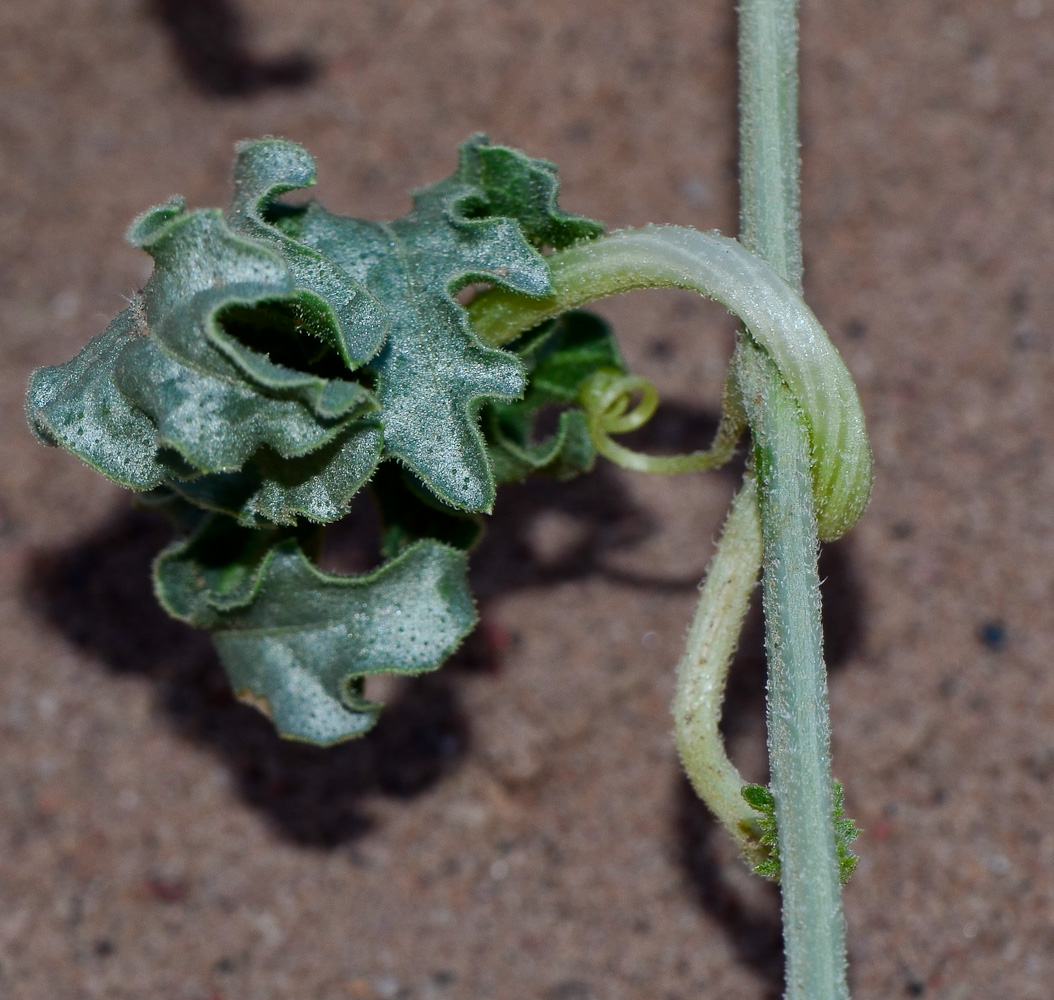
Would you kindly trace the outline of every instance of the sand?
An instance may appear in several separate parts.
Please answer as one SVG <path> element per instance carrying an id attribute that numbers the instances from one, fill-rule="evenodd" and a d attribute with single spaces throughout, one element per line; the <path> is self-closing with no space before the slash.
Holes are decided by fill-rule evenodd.
<path id="1" fill-rule="evenodd" d="M 440 675 L 388 691 L 384 720 L 367 740 L 328 752 L 280 743 L 255 711 L 232 701 L 207 639 L 164 618 L 150 592 L 148 565 L 166 530 L 72 456 L 36 444 L 21 415 L 28 372 L 69 359 L 147 278 L 150 260 L 121 241 L 135 214 L 178 191 L 193 205 L 226 204 L 234 142 L 269 133 L 300 140 L 317 155 L 323 201 L 365 219 L 402 215 L 409 190 L 450 173 L 459 141 L 479 130 L 561 164 L 564 206 L 619 227 L 656 220 L 736 232 L 734 22 L 731 3 L 254 0 L 4 0 L 0 23 L 0 995 L 11 1000 L 483 1000 L 761 1000 L 781 993 L 778 896 L 748 873 L 680 778 L 670 735 L 672 672 L 700 578 L 736 480 L 735 473 L 658 480 L 606 469 L 566 487 L 543 483 L 506 490 L 473 571 L 484 629 Z M 846 892 L 854 997 L 1046 998 L 1054 977 L 1054 617 L 1050 604 L 1054 541 L 1054 284 L 1050 279 L 1054 230 L 1054 5 L 1037 0 L 899 5 L 809 0 L 803 8 L 803 206 L 807 297 L 856 376 L 872 436 L 878 481 L 869 513 L 823 560 L 836 772 L 862 828 L 860 869 Z M 631 365 L 657 382 L 668 405 L 645 440 L 653 448 L 696 448 L 712 428 L 733 333 L 727 315 L 684 294 L 642 293 L 608 305 Z M 764 778 L 763 663 L 755 618 L 735 666 L 726 725 L 734 755 L 750 778 Z"/>

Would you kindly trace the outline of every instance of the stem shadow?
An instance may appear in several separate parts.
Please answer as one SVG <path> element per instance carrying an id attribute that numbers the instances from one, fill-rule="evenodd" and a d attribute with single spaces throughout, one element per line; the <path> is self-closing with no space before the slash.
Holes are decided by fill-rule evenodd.
<path id="1" fill-rule="evenodd" d="M 721 927 L 739 962 L 751 970 L 763 984 L 763 1000 L 778 1000 L 782 993 L 783 981 L 782 931 L 779 892 L 774 884 L 757 879 L 751 884 L 744 884 L 750 876 L 730 877 L 729 866 L 742 864 L 737 857 L 728 861 L 729 852 L 721 850 L 716 840 L 726 835 L 696 794 L 684 774 L 678 774 L 675 789 L 675 822 L 679 863 L 690 884 L 693 897 L 698 907 Z"/>
<path id="2" fill-rule="evenodd" d="M 256 58 L 248 49 L 245 25 L 240 9 L 232 0 L 147 0 L 147 10 L 150 16 L 166 30 L 176 59 L 185 76 L 204 94 L 218 98 L 250 97 L 269 89 L 299 87 L 311 82 L 317 76 L 317 66 L 307 54 L 295 52 L 269 59 Z"/>

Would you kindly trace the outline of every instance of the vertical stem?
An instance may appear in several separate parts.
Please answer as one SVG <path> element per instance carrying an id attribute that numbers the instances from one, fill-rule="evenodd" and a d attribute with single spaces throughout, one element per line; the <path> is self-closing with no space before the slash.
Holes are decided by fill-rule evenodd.
<path id="1" fill-rule="evenodd" d="M 810 468 L 810 439 L 794 401 L 770 359 L 758 348 L 743 351 L 738 371 L 752 431 L 761 510 L 763 549 L 763 600 L 769 670 L 767 705 L 770 785 L 775 801 L 782 890 L 787 1000 L 847 1000 L 846 976 L 845 931 L 834 830 L 826 676 L 822 653 L 816 529 Z"/>
<path id="2" fill-rule="evenodd" d="M 800 293 L 802 289 L 802 255 L 800 233 L 800 166 L 798 132 L 798 81 L 797 62 L 798 40 L 797 0 L 740 0 L 739 23 L 740 207 L 741 243 L 767 261 L 777 273 Z"/>
<path id="3" fill-rule="evenodd" d="M 738 374 L 753 434 L 762 521 L 764 564 L 763 594 L 769 672 L 767 701 L 771 788 L 775 802 L 781 869 L 787 1000 L 846 1000 L 845 932 L 833 825 L 826 676 L 822 654 L 816 520 L 812 491 L 810 437 L 802 416 L 770 358 L 744 333 Z M 792 284 L 801 287 L 801 261 L 797 116 L 797 0 L 741 0 L 739 10 L 741 202 L 742 241 Z"/>

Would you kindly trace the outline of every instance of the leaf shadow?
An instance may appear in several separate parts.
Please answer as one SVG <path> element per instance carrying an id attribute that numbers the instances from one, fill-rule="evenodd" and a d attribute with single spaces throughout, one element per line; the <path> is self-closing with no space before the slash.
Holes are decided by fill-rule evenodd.
<path id="1" fill-rule="evenodd" d="M 34 613 L 113 673 L 138 675 L 153 683 L 157 707 L 178 735 L 211 749 L 230 771 L 238 796 L 265 816 L 282 838 L 306 846 L 333 848 L 370 830 L 369 800 L 378 797 L 409 798 L 435 785 L 463 759 L 470 745 L 470 727 L 458 690 L 467 674 L 494 671 L 498 653 L 486 620 L 486 600 L 511 590 L 604 573 L 603 554 L 646 537 L 657 526 L 631 501 L 610 468 L 602 463 L 594 474 L 566 484 L 537 481 L 504 490 L 486 540 L 473 558 L 473 585 L 483 607 L 483 624 L 444 668 L 399 687 L 368 738 L 327 749 L 281 741 L 263 715 L 234 699 L 209 637 L 166 616 L 151 592 L 151 561 L 172 538 L 168 522 L 155 513 L 122 505 L 98 530 L 70 546 L 31 555 L 24 597 Z M 356 503 L 351 516 L 328 530 L 323 566 L 331 571 L 363 572 L 379 562 L 377 517 L 370 503 Z M 554 562 L 540 563 L 529 545 L 529 522 L 553 509 L 577 520 L 582 527 L 578 543 Z M 656 429 L 639 446 L 673 441 L 686 432 L 698 441 L 713 431 L 715 416 L 669 407 L 662 418 L 681 430 Z M 625 582 L 644 587 L 693 587 L 696 580 L 629 580 Z"/>
<path id="2" fill-rule="evenodd" d="M 299 87 L 308 84 L 317 76 L 318 67 L 307 54 L 296 52 L 273 58 L 258 58 L 249 51 L 245 23 L 238 5 L 232 0 L 147 0 L 147 13 L 166 30 L 176 60 L 185 75 L 202 93 L 215 98 L 241 98 L 250 97 L 270 89 Z"/>
<path id="3" fill-rule="evenodd" d="M 605 561 L 617 548 L 634 546 L 660 527 L 631 499 L 610 466 L 601 462 L 593 473 L 568 483 L 536 480 L 503 489 L 483 542 L 472 558 L 472 586 L 481 603 L 483 624 L 444 668 L 399 687 L 369 737 L 329 749 L 280 741 L 265 717 L 234 699 L 208 636 L 165 616 L 150 590 L 150 563 L 171 537 L 168 524 L 156 514 L 121 506 L 102 527 L 70 547 L 35 552 L 30 561 L 24 598 L 35 614 L 114 673 L 139 675 L 153 683 L 158 709 L 180 736 L 211 749 L 230 771 L 236 792 L 247 805 L 261 813 L 283 839 L 305 846 L 328 849 L 353 841 L 373 828 L 368 803 L 380 797 L 409 799 L 433 787 L 463 761 L 471 745 L 471 728 L 458 691 L 470 675 L 497 671 L 501 641 L 487 627 L 486 602 L 506 593 L 595 575 L 647 590 L 691 590 L 698 579 L 638 576 L 610 569 Z M 632 446 L 653 451 L 694 449 L 716 429 L 715 413 L 665 404 L 650 425 L 635 435 Z M 358 573 L 377 563 L 377 523 L 369 504 L 359 504 L 348 519 L 332 527 L 327 542 L 327 569 Z M 538 557 L 531 532 L 536 519 L 555 511 L 578 525 L 573 543 L 552 560 Z M 746 703 L 763 704 L 763 680 L 750 689 L 751 670 L 736 667 L 730 687 L 726 723 L 734 728 L 744 716 Z M 828 645 L 852 646 L 859 631 L 858 601 L 849 594 L 839 614 L 827 616 L 841 637 Z M 847 560 L 824 572 L 845 577 Z M 742 466 L 729 466 L 725 473 L 738 478 Z"/>
<path id="4" fill-rule="evenodd" d="M 716 840 L 725 834 L 682 774 L 678 774 L 674 791 L 678 862 L 689 882 L 695 904 L 721 927 L 739 962 L 751 970 L 763 985 L 762 1000 L 778 1000 L 782 993 L 783 977 L 782 935 L 779 894 L 776 885 L 769 883 L 748 884 L 745 880 L 754 876 L 729 877 L 729 865 L 742 865 L 738 858 L 731 859 Z"/>
<path id="5" fill-rule="evenodd" d="M 25 597 L 32 610 L 79 648 L 96 657 L 110 672 L 143 676 L 153 684 L 158 707 L 176 733 L 215 752 L 233 775 L 236 791 L 247 804 L 263 813 L 282 837 L 302 845 L 330 849 L 369 831 L 368 799 L 378 796 L 409 798 L 436 784 L 466 754 L 470 732 L 457 695 L 455 674 L 473 666 L 474 647 L 470 644 L 451 665 L 449 672 L 439 672 L 404 687 L 386 708 L 370 738 L 330 748 L 320 748 L 279 740 L 268 719 L 235 700 L 208 636 L 166 616 L 150 591 L 150 563 L 172 536 L 167 523 L 156 514 L 122 507 L 97 532 L 69 548 L 35 553 L 30 563 Z"/>
<path id="6" fill-rule="evenodd" d="M 472 587 L 481 600 L 518 589 L 547 586 L 574 579 L 597 577 L 646 590 L 687 591 L 699 586 L 698 573 L 687 577 L 628 572 L 610 565 L 610 555 L 620 549 L 631 549 L 662 528 L 656 519 L 646 510 L 633 502 L 612 465 L 601 458 L 591 473 L 565 483 L 539 477 L 502 488 L 484 540 L 473 557 Z M 654 418 L 640 430 L 618 438 L 626 447 L 651 454 L 683 453 L 705 447 L 718 429 L 718 415 L 712 411 L 664 401 Z M 548 554 L 539 553 L 538 526 L 554 514 L 571 528 L 567 542 Z M 741 455 L 716 473 L 738 484 L 744 469 Z"/>

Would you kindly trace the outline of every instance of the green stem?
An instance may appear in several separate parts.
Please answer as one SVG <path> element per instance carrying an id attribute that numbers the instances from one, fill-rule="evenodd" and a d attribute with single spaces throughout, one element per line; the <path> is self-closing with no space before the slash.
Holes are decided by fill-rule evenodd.
<path id="1" fill-rule="evenodd" d="M 467 307 L 474 327 L 484 343 L 500 347 L 546 320 L 600 298 L 639 289 L 670 287 L 693 290 L 722 304 L 742 320 L 753 342 L 770 356 L 793 395 L 809 429 L 812 443 L 812 474 L 821 539 L 839 538 L 856 520 L 868 502 L 871 480 L 871 457 L 861 408 L 852 378 L 819 322 L 795 291 L 765 261 L 736 242 L 718 234 L 671 226 L 649 226 L 625 231 L 554 253 L 549 258 L 553 294 L 536 299 L 497 288 L 477 296 Z M 738 392 L 726 392 L 724 431 L 742 418 L 737 409 Z"/>
<path id="2" fill-rule="evenodd" d="M 758 401 L 748 407 L 759 487 L 763 544 L 763 588 L 768 666 L 767 704 L 770 787 L 775 801 L 786 959 L 786 997 L 790 1000 L 846 1000 L 845 931 L 834 830 L 826 678 L 822 652 L 816 528 L 809 468 L 810 441 L 796 404 L 772 363 L 762 352 L 748 346 L 739 357 L 738 373 L 745 398 Z"/>
<path id="3" fill-rule="evenodd" d="M 741 0 L 738 7 L 740 188 L 741 243 L 767 261 L 799 294 L 802 289 L 802 255 L 800 233 L 800 164 L 798 135 L 797 0 Z"/>
<path id="4" fill-rule="evenodd" d="M 772 361 L 746 341 L 739 356 L 738 374 L 752 430 L 759 483 L 764 551 L 764 602 L 769 673 L 767 706 L 771 788 L 774 799 L 781 869 L 787 1000 L 844 1000 L 847 996 L 845 933 L 834 831 L 826 675 L 822 656 L 816 522 L 811 468 L 816 442 L 810 442 L 808 424 Z M 739 8 L 741 199 L 743 243 L 769 261 L 777 272 L 800 290 L 802 269 L 799 224 L 799 156 L 797 126 L 797 3 L 793 0 L 741 0 Z"/>
<path id="5" fill-rule="evenodd" d="M 549 257 L 553 294 L 540 300 L 496 289 L 480 295 L 468 307 L 475 327 L 484 341 L 497 347 L 559 313 L 609 295 L 641 288 L 675 287 L 695 290 L 726 305 L 746 325 L 736 355 L 753 359 L 754 367 L 734 363 L 728 382 L 722 428 L 740 428 L 749 416 L 764 441 L 772 435 L 757 405 L 778 393 L 790 400 L 793 429 L 803 435 L 804 497 L 799 506 L 811 541 L 799 563 L 815 575 L 816 515 L 824 537 L 837 537 L 855 521 L 868 499 L 871 472 L 870 455 L 859 401 L 845 366 L 803 300 L 762 259 L 726 237 L 674 227 L 647 227 L 620 233 L 556 253 Z M 679 672 L 677 701 L 678 743 L 691 781 L 753 861 L 758 845 L 752 830 L 754 815 L 738 794 L 741 784 L 721 745 L 718 730 L 721 690 L 756 574 L 760 551 L 753 485 L 749 480 L 729 519 L 702 592 L 700 607 Z M 780 500 L 766 479 L 767 503 L 778 511 Z M 758 364 L 770 377 L 762 386 L 753 375 Z M 719 434 L 719 445 L 735 439 Z M 833 827 L 830 809 L 827 814 L 828 833 Z M 700 691 L 710 700 L 699 706 Z M 636 425 L 628 412 L 622 419 Z"/>
<path id="6" fill-rule="evenodd" d="M 821 647 L 817 561 L 817 540 L 838 538 L 862 513 L 870 492 L 871 462 L 861 408 L 850 375 L 800 295 L 801 258 L 798 228 L 798 155 L 796 129 L 796 7 L 790 0 L 743 0 L 741 7 L 743 95 L 743 237 L 761 257 L 722 237 L 674 227 L 644 227 L 560 251 L 549 256 L 553 294 L 536 300 L 496 288 L 477 297 L 468 310 L 483 341 L 498 347 L 547 319 L 601 297 L 640 288 L 669 287 L 692 289 L 723 303 L 744 322 L 731 375 L 733 388 L 723 424 L 740 427 L 744 411 L 753 433 L 762 529 L 767 650 L 769 659 L 769 751 L 783 895 L 788 1000 L 845 1000 L 848 996 L 838 860 L 834 829 L 826 680 Z M 732 800 L 736 775 L 715 736 L 717 719 L 699 717 L 706 753 L 684 755 L 692 780 L 737 837 L 746 833 L 752 815 Z M 699 645 L 705 654 L 707 615 L 717 615 L 730 635 L 740 622 L 738 609 L 754 582 L 741 578 L 735 600 L 719 597 L 723 576 L 711 574 L 706 584 Z M 723 638 L 713 644 L 712 655 L 687 656 L 702 672 L 698 683 L 722 686 L 729 653 Z M 735 513 L 720 546 L 731 545 L 741 525 Z M 717 764 L 709 775 L 700 756 Z"/>
<path id="7" fill-rule="evenodd" d="M 719 546 L 707 569 L 700 600 L 687 637 L 685 651 L 677 668 L 677 681 L 673 706 L 676 745 L 686 772 L 696 792 L 735 839 L 743 855 L 752 866 L 766 859 L 756 833 L 758 816 L 742 796 L 743 779 L 727 755 L 719 728 L 727 676 L 762 561 L 762 535 L 754 477 L 748 474 L 725 523 Z"/>

